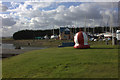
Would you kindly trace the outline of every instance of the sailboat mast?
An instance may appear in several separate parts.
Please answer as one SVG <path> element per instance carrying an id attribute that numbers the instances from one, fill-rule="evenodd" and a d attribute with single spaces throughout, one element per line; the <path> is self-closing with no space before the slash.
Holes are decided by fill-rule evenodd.
<path id="1" fill-rule="evenodd" d="M 54 25 L 53 27 L 53 36 L 54 34 Z"/>
<path id="2" fill-rule="evenodd" d="M 86 15 L 85 17 L 85 21 L 84 32 L 86 32 Z"/>
<path id="3" fill-rule="evenodd" d="M 112 5 L 112 12 L 110 16 L 110 24 L 111 22 L 110 27 L 112 29 L 111 34 L 112 32 L 112 45 L 115 45 L 114 41 L 113 28 L 113 2 Z"/>
<path id="4" fill-rule="evenodd" d="M 94 30 L 94 26 L 95 28 L 94 23 L 94 17 L 93 20 L 93 35 L 95 31 Z"/>
<path id="5" fill-rule="evenodd" d="M 108 27 L 109 25 L 108 24 L 110 17 L 109 17 L 107 21 L 106 32 L 108 32 Z"/>
<path id="6" fill-rule="evenodd" d="M 76 29 L 77 25 L 77 21 L 76 19 L 75 26 L 75 35 L 76 33 Z"/>

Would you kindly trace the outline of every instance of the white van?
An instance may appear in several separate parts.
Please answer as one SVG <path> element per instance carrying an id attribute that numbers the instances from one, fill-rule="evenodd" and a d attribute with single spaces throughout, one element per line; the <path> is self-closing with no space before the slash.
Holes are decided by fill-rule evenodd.
<path id="1" fill-rule="evenodd" d="M 117 40 L 120 40 L 120 30 L 117 30 L 116 32 L 116 36 Z"/>

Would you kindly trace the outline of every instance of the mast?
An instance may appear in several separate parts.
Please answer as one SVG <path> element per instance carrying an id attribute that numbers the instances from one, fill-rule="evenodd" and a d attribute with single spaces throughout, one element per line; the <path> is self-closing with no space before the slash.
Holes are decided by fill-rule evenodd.
<path id="1" fill-rule="evenodd" d="M 54 25 L 53 27 L 53 36 L 54 34 Z"/>
<path id="2" fill-rule="evenodd" d="M 75 26 L 76 24 L 75 29 L 75 35 L 76 33 L 76 29 L 77 25 L 77 21 L 76 19 Z"/>
<path id="3" fill-rule="evenodd" d="M 90 25 L 88 25 L 88 32 L 89 34 L 89 29 Z"/>
<path id="4" fill-rule="evenodd" d="M 110 17 L 110 24 L 111 22 L 110 27 L 112 29 L 111 34 L 112 32 L 112 45 L 115 45 L 113 32 L 114 28 L 113 30 L 113 2 L 112 5 L 112 11 Z"/>
<path id="5" fill-rule="evenodd" d="M 60 34 L 60 26 L 59 28 L 59 36 Z"/>
<path id="6" fill-rule="evenodd" d="M 95 28 L 94 23 L 94 17 L 93 20 L 93 35 L 95 31 L 94 30 L 94 26 Z"/>
<path id="7" fill-rule="evenodd" d="M 84 32 L 86 32 L 86 15 L 85 17 L 85 21 Z"/>
<path id="8" fill-rule="evenodd" d="M 101 16 L 103 17 L 102 24 L 102 32 L 104 33 L 105 32 L 104 27 L 105 29 L 105 22 L 104 24 L 105 21 L 104 14 Z"/>
<path id="9" fill-rule="evenodd" d="M 107 32 L 108 32 L 108 28 L 107 28 L 109 25 L 108 24 L 110 17 L 109 17 L 107 21 L 106 31 Z"/>

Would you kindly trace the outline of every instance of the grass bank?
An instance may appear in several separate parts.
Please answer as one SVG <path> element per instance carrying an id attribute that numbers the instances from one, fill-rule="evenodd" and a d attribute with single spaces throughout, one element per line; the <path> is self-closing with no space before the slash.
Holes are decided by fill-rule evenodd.
<path id="1" fill-rule="evenodd" d="M 103 45 L 96 46 L 98 45 L 94 46 L 91 46 L 91 49 L 74 49 L 73 47 L 57 48 L 50 48 L 41 50 L 37 50 L 24 53 L 14 57 L 8 58 L 3 60 L 3 67 L 2 65 L 3 71 L 3 78 L 114 78 L 118 77 L 118 51 L 117 46 Z"/>

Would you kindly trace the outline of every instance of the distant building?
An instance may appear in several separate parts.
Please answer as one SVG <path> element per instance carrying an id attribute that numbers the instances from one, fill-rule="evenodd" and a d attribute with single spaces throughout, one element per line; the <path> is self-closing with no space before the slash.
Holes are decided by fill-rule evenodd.
<path id="1" fill-rule="evenodd" d="M 66 40 L 73 39 L 74 35 L 73 34 L 70 30 L 70 29 L 64 27 L 60 27 L 60 31 L 59 38 L 61 40 Z"/>

